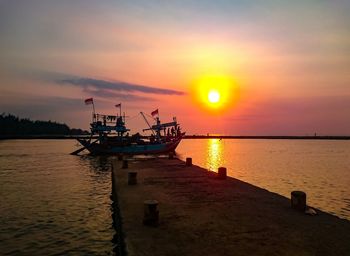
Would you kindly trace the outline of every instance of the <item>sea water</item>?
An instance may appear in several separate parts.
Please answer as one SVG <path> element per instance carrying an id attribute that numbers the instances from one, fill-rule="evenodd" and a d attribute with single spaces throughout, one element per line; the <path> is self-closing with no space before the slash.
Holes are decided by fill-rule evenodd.
<path id="1" fill-rule="evenodd" d="M 111 201 L 109 197 L 111 192 L 110 160 L 104 157 L 74 156 L 68 154 L 77 148 L 74 140 L 12 140 L 10 141 L 0 141 L 0 255 L 112 255 L 114 245 L 111 241 L 115 232 L 112 226 L 111 209 Z"/>
<path id="2" fill-rule="evenodd" d="M 111 188 L 111 179 L 110 166 L 112 157 L 73 156 L 68 154 L 77 148 L 75 140 L 9 140 L 0 142 L 0 252 L 4 255 L 110 255 L 116 245 L 112 242 L 115 231 L 112 227 Z M 288 197 L 293 190 L 301 190 L 307 193 L 308 204 L 343 218 L 350 219 L 350 141 L 278 140 L 228 140 L 211 139 L 207 140 L 182 140 L 176 152 L 181 158 L 192 157 L 193 163 L 214 171 L 220 166 L 227 167 L 228 175 Z"/>
<path id="3" fill-rule="evenodd" d="M 193 163 L 215 172 L 219 166 L 227 167 L 227 175 L 290 198 L 291 191 L 300 190 L 307 193 L 307 204 L 324 211 L 350 220 L 350 141 L 318 140 L 270 140 L 218 139 L 193 139 L 181 141 L 177 151 L 181 158 L 192 157 Z"/>

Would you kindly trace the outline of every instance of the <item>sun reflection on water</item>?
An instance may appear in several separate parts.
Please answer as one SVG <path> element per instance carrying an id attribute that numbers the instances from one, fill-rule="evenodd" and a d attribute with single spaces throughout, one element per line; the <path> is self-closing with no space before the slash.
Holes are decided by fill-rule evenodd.
<path id="1" fill-rule="evenodd" d="M 308 196 L 308 203 L 312 206 L 346 219 L 350 221 L 350 188 L 349 184 L 350 176 L 349 168 L 350 164 L 350 149 L 348 141 L 282 140 L 248 140 L 190 139 L 181 141 L 177 151 L 183 160 L 189 155 L 193 158 L 194 164 L 217 172 L 217 168 L 222 166 L 227 168 L 227 175 L 279 194 L 286 197 L 290 197 L 290 191 L 297 190 L 305 191 Z"/>
<path id="2" fill-rule="evenodd" d="M 223 152 L 223 145 L 221 139 L 210 139 L 208 140 L 207 149 L 207 157 L 206 161 L 207 169 L 212 171 L 216 171 L 216 173 L 219 166 L 223 165 L 223 157 L 222 159 Z"/>

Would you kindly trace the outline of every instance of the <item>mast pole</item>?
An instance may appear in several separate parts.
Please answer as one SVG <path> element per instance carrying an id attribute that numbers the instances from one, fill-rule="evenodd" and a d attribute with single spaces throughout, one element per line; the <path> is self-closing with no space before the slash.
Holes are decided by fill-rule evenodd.
<path id="1" fill-rule="evenodd" d="M 140 113 L 149 127 L 153 134 L 155 135 L 155 134 L 152 128 L 151 127 L 151 126 L 148 121 L 144 115 L 145 114 L 141 111 Z"/>
<path id="2" fill-rule="evenodd" d="M 92 122 L 94 122 L 96 117 L 95 114 L 95 110 L 94 101 L 92 101 L 93 113 L 93 117 L 92 115 L 93 119 L 92 117 Z"/>

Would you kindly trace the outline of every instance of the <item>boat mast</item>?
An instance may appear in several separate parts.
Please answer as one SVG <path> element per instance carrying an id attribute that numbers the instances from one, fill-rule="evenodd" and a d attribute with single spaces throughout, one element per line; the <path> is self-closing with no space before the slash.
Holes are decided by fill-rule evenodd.
<path id="1" fill-rule="evenodd" d="M 92 117 L 92 122 L 93 124 L 96 120 L 96 116 L 94 102 L 92 99 L 92 106 L 93 110 Z"/>
<path id="2" fill-rule="evenodd" d="M 154 131 L 146 118 L 143 112 L 141 111 L 140 113 L 149 127 L 153 134 L 155 135 Z"/>

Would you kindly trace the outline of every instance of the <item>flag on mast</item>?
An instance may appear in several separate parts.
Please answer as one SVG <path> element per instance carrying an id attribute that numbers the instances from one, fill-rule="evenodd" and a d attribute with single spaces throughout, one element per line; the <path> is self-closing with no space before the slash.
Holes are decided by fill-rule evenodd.
<path id="1" fill-rule="evenodd" d="M 154 110 L 156 111 L 151 112 L 152 117 L 156 116 L 154 115 L 159 115 L 158 109 Z"/>
<path id="2" fill-rule="evenodd" d="M 93 100 L 93 98 L 88 98 L 84 100 L 85 104 L 86 105 L 90 105 L 92 104 L 93 113 L 92 114 L 92 122 L 96 121 L 95 108 Z"/>
<path id="3" fill-rule="evenodd" d="M 85 99 L 85 105 L 88 105 L 93 104 L 93 98 L 87 98 L 89 99 Z"/>
<path id="4" fill-rule="evenodd" d="M 117 104 L 114 106 L 120 109 L 119 114 L 120 117 L 121 115 L 121 103 Z"/>

